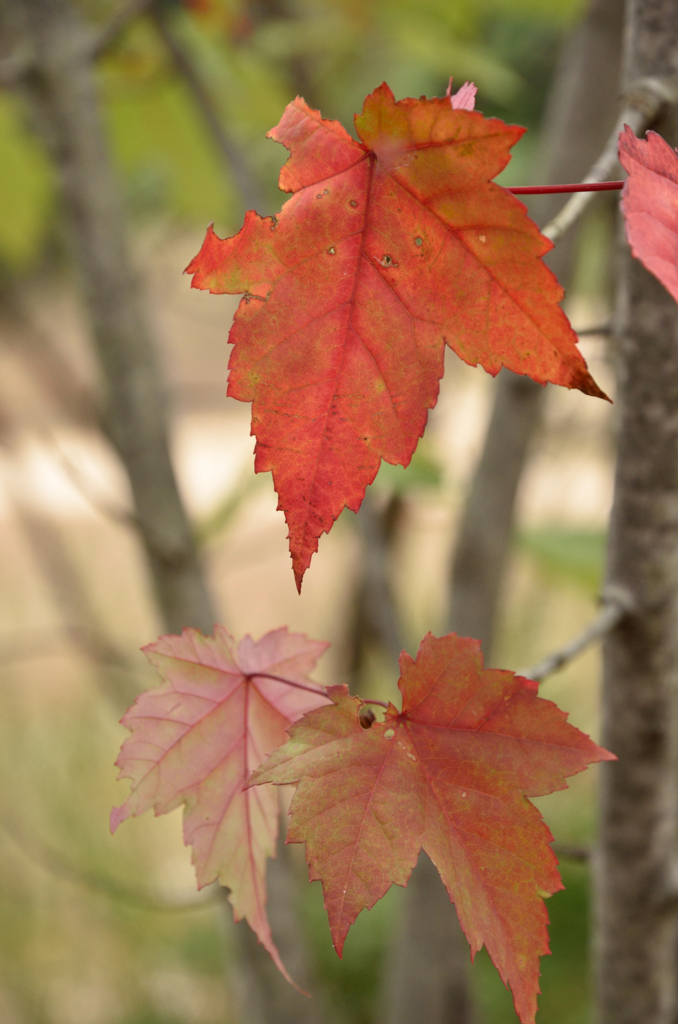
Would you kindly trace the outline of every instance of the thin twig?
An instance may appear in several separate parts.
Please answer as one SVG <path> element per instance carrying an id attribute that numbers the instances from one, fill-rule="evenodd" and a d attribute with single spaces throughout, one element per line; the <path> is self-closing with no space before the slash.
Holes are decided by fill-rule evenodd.
<path id="1" fill-rule="evenodd" d="M 583 337 L 597 335 L 610 335 L 612 328 L 610 322 L 597 326 L 575 330 L 578 337 Z"/>
<path id="2" fill-rule="evenodd" d="M 583 180 L 583 183 L 592 183 L 603 182 L 611 176 L 618 164 L 618 136 L 627 123 L 637 136 L 655 120 L 664 104 L 676 102 L 678 90 L 676 82 L 672 79 L 646 78 L 637 82 L 632 88 L 626 98 L 626 104 L 601 154 Z M 595 192 L 579 192 L 572 196 L 556 216 L 542 229 L 542 233 L 555 242 L 573 225 L 593 198 Z"/>
<path id="3" fill-rule="evenodd" d="M 516 674 L 539 682 L 556 672 L 593 643 L 600 639 L 612 630 L 628 615 L 634 611 L 635 603 L 631 595 L 624 588 L 608 586 L 601 599 L 601 609 L 598 615 L 588 627 L 573 640 L 532 667 L 518 670 Z"/>
<path id="4" fill-rule="evenodd" d="M 57 876 L 100 893 L 110 899 L 138 909 L 160 912 L 181 912 L 199 910 L 217 902 L 217 895 L 179 900 L 169 900 L 146 889 L 131 886 L 101 875 L 74 862 L 67 856 L 33 834 L 29 836 L 25 826 L 4 815 L 0 820 L 0 826 L 28 858 Z"/>
<path id="5" fill-rule="evenodd" d="M 244 473 L 236 484 L 218 504 L 214 510 L 203 520 L 195 524 L 193 528 L 195 540 L 198 545 L 203 545 L 211 541 L 227 527 L 240 509 L 243 502 L 261 482 L 261 478 L 254 475 L 249 470 Z"/>
<path id="6" fill-rule="evenodd" d="M 94 61 L 113 45 L 129 25 L 146 11 L 153 0 L 125 0 L 116 12 L 97 34 L 90 48 L 90 57 Z"/>
<path id="7" fill-rule="evenodd" d="M 137 517 L 127 509 L 113 501 L 98 493 L 86 475 L 61 447 L 56 437 L 47 431 L 44 436 L 54 451 L 61 466 L 71 482 L 76 488 L 80 494 L 94 510 L 116 523 L 137 529 L 139 525 Z"/>
<path id="8" fill-rule="evenodd" d="M 584 862 L 588 862 L 591 857 L 591 849 L 586 846 L 564 842 L 556 841 L 552 843 L 552 848 L 555 854 L 560 858 Z"/>

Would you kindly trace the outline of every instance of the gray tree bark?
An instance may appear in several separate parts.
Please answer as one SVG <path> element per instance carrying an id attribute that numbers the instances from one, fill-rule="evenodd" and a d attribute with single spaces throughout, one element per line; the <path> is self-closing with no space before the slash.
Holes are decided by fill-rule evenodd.
<path id="1" fill-rule="evenodd" d="M 494 406 L 484 444 L 464 508 L 453 562 L 448 630 L 480 639 L 487 659 L 491 653 L 495 620 L 512 539 L 515 499 L 530 443 L 540 419 L 545 389 L 526 378 L 502 370 L 498 378 Z M 545 116 L 544 146 L 537 170 L 538 182 L 573 182 L 581 179 L 598 155 L 614 123 L 618 105 L 618 83 L 624 0 L 592 0 L 587 14 L 563 51 Z M 397 943 L 389 988 L 388 1024 L 470 1024 L 474 1015 L 470 996 L 468 946 L 436 871 L 422 858 L 408 884 L 402 930 Z M 561 282 L 567 283 L 573 267 L 575 240 L 570 233 L 546 259 Z M 531 206 L 531 216 L 544 224 L 563 202 L 556 196 L 545 196 Z"/>
<path id="2" fill-rule="evenodd" d="M 124 234 L 124 212 L 107 150 L 91 63 L 92 37 L 69 0 L 0 0 L 0 22 L 28 60 L 19 85 L 39 134 L 51 155 L 58 178 L 65 217 L 84 293 L 101 374 L 103 424 L 127 471 L 133 493 L 138 530 L 147 556 L 152 583 L 165 629 L 175 633 L 190 625 L 211 633 L 215 619 L 212 604 L 171 462 L 165 394 Z M 294 990 L 270 967 L 268 956 L 243 925 L 235 929 L 245 974 L 242 1011 L 243 1024 L 279 1024 L 287 1020 L 310 1024 L 321 1019 L 317 1005 Z M 295 882 L 283 862 L 273 869 L 269 891 L 270 917 L 285 921 L 284 932 L 277 937 L 282 958 L 297 965 L 299 984 L 307 984 L 305 947 L 298 923 L 289 909 Z"/>
<path id="3" fill-rule="evenodd" d="M 676 844 L 678 664 L 678 306 L 659 282 L 624 250 L 615 327 L 618 336 L 619 420 L 618 454 L 607 571 L 607 582 L 627 588 L 638 609 L 612 632 L 604 645 L 603 742 L 620 760 L 606 765 L 601 773 L 600 841 L 595 864 L 596 894 L 597 1015 L 600 1024 L 673 1024 L 676 1018 L 675 950 L 678 937 L 678 904 L 675 873 Z M 674 0 L 628 0 L 624 81 L 626 89 L 639 77 L 675 75 L 678 50 L 678 6 Z M 652 126 L 674 146 L 678 141 L 678 114 L 674 108 Z"/>
<path id="4" fill-rule="evenodd" d="M 512 538 L 515 500 L 530 442 L 540 418 L 546 389 L 527 378 L 503 370 L 499 376 L 491 419 L 463 512 L 453 562 L 448 629 L 480 639 L 486 658 L 490 658 L 496 614 Z M 566 183 L 581 180 L 598 155 L 613 126 L 618 109 L 618 85 L 622 36 L 623 0 L 592 0 L 587 16 L 570 39 L 561 56 L 554 86 L 544 117 L 543 147 L 535 174 L 539 183 Z M 576 232 L 568 233 L 545 260 L 565 287 L 571 276 L 576 248 Z M 559 195 L 532 196 L 530 215 L 542 226 L 557 212 L 563 201 Z"/>
<path id="5" fill-rule="evenodd" d="M 166 398 L 123 231 L 124 213 L 110 164 L 98 106 L 92 70 L 86 57 L 90 35 L 65 0 L 3 0 L 2 9 L 33 61 L 21 84 L 37 129 L 53 159 L 92 328 L 92 335 L 101 369 L 102 418 L 106 431 L 127 469 L 132 488 L 140 534 L 148 558 L 157 599 L 168 629 L 177 632 L 189 624 L 210 632 L 215 621 L 187 519 L 178 489 L 168 450 Z"/>

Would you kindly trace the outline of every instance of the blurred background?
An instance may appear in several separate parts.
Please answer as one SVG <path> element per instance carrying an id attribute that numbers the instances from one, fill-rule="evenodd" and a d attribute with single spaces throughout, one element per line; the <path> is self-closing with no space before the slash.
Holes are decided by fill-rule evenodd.
<path id="1" fill-rule="evenodd" d="M 346 512 L 320 547 L 298 598 L 270 476 L 254 477 L 248 407 L 226 398 L 229 324 L 238 299 L 191 291 L 182 270 L 199 248 L 209 221 L 222 236 L 237 231 L 247 206 L 272 214 L 282 202 L 275 183 L 287 151 L 264 137 L 296 94 L 350 128 L 365 95 L 385 79 L 398 97 L 444 94 L 449 76 L 478 84 L 477 109 L 530 128 L 500 182 L 525 185 L 535 179 L 545 106 L 561 52 L 585 12 L 582 0 L 190 0 L 122 20 L 96 61 L 96 78 L 112 163 L 123 197 L 133 261 L 170 399 L 171 454 L 219 617 L 235 636 L 261 634 L 282 624 L 333 644 L 317 672 L 322 683 L 346 682 L 364 697 L 395 697 L 397 637 L 413 655 L 424 632 L 447 630 L 451 563 L 459 519 L 490 416 L 495 381 L 448 353 L 440 399 L 409 469 L 383 466 L 360 516 Z M 125 732 L 117 720 L 136 694 L 155 681 L 138 648 L 164 629 L 133 522 L 133 499 L 121 459 L 99 428 L 91 405 L 100 383 L 78 279 L 69 251 L 54 169 L 21 91 L 0 90 L 0 702 L 0 1022 L 16 1024 L 256 1024 L 242 1011 L 238 945 L 216 893 L 196 894 L 189 852 L 182 844 L 180 814 L 131 820 L 111 839 L 107 816 L 128 792 L 112 767 Z M 595 614 L 611 495 L 613 410 L 607 404 L 549 387 L 540 428 L 532 440 L 521 482 L 491 661 L 508 669 L 528 666 L 578 632 Z M 553 956 L 542 961 L 541 1023 L 582 1024 L 589 1019 L 587 848 L 595 828 L 595 773 L 591 770 L 539 804 L 558 842 L 577 849 L 561 863 L 566 890 L 549 900 Z M 307 948 L 309 983 L 329 1024 L 382 1024 L 389 965 L 405 893 L 395 887 L 373 911 L 363 914 L 349 936 L 343 962 L 333 953 L 318 884 L 298 886 L 300 926 Z M 610 298 L 611 205 L 604 199 L 593 206 L 578 235 L 566 310 L 582 337 L 582 348 L 596 381 L 611 395 L 615 389 L 605 350 Z M 573 724 L 597 736 L 598 656 L 593 650 L 544 683 L 541 692 L 570 712 Z M 511 1000 L 484 952 L 477 957 L 470 980 L 477 1024 L 515 1021 Z M 382 560 L 376 571 L 388 608 L 376 611 L 365 548 L 377 529 Z M 74 8 L 95 30 L 121 10 L 114 2 L 84 0 Z M 301 880 L 305 869 L 293 850 L 290 870 Z"/>

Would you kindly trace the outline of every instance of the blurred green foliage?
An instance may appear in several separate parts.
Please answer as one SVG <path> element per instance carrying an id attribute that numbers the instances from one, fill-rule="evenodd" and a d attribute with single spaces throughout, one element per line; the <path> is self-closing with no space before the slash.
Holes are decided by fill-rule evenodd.
<path id="1" fill-rule="evenodd" d="M 569 581 L 578 585 L 594 595 L 601 586 L 605 552 L 606 536 L 603 531 L 581 531 L 553 528 L 529 530 L 520 534 L 518 540 L 519 548 L 528 553 L 542 573 L 553 582 Z"/>
<path id="2" fill-rule="evenodd" d="M 549 934 L 552 955 L 542 958 L 538 1020 L 540 1024 L 589 1024 L 591 1017 L 591 984 L 589 960 L 588 931 L 590 892 L 588 867 L 567 862 L 560 867 L 565 890 L 553 896 L 546 902 L 550 920 Z M 510 995 L 503 985 L 484 948 L 477 956 L 473 971 L 474 987 L 481 1018 L 494 1024 L 515 1024 L 516 1018 Z"/>
<path id="3" fill-rule="evenodd" d="M 276 188 L 277 171 L 286 158 L 285 150 L 266 141 L 265 132 L 277 122 L 284 106 L 298 91 L 313 105 L 349 126 L 365 95 L 385 79 L 399 96 L 443 93 L 451 72 L 458 87 L 467 77 L 479 84 L 478 109 L 536 128 L 543 105 L 558 43 L 581 9 L 581 0 L 375 0 L 368 4 L 350 0 L 195 0 L 190 4 L 167 2 L 174 30 L 189 54 L 224 124 L 272 210 L 279 204 Z M 179 78 L 151 20 L 142 18 L 128 28 L 100 62 L 100 84 L 111 144 L 121 174 L 130 212 L 134 215 L 163 215 L 201 226 L 214 219 L 222 230 L 236 228 L 242 206 L 227 171 L 184 83 Z M 25 121 L 21 100 L 6 94 L 0 98 L 0 259 L 14 271 L 30 270 L 55 231 L 54 186 L 50 170 Z M 102 17 L 114 4 L 83 4 L 85 11 Z M 521 173 L 527 172 L 526 161 L 518 160 Z"/>

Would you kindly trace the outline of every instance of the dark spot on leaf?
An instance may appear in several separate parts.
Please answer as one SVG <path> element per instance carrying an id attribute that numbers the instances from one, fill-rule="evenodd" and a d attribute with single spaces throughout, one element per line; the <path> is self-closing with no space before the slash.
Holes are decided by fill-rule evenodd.
<path id="1" fill-rule="evenodd" d="M 363 706 L 359 712 L 359 723 L 363 729 L 370 729 L 375 720 L 375 716 L 372 710 Z"/>

